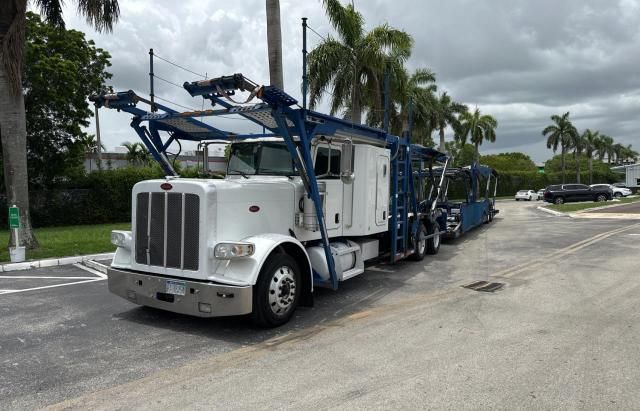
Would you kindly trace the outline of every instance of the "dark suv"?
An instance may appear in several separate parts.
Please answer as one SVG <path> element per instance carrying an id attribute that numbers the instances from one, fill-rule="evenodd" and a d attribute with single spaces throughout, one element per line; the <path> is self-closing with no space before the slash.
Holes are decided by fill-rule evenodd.
<path id="1" fill-rule="evenodd" d="M 556 204 L 562 204 L 566 202 L 591 201 L 603 201 L 610 200 L 614 197 L 611 188 L 607 188 L 590 187 L 582 184 L 565 184 L 561 185 L 554 185 L 547 187 L 544 193 L 544 201 Z"/>

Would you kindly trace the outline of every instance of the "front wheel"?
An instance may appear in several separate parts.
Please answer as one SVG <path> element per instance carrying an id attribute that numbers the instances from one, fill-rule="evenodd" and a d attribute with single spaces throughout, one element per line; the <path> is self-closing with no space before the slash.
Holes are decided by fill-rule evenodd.
<path id="1" fill-rule="evenodd" d="M 528 199 L 528 201 L 532 201 L 532 197 L 530 196 Z"/>
<path id="2" fill-rule="evenodd" d="M 599 194 L 596 198 L 596 201 L 599 202 L 603 202 L 607 200 L 607 196 L 603 194 Z"/>
<path id="3" fill-rule="evenodd" d="M 564 203 L 564 198 L 560 197 L 558 197 L 554 199 L 554 204 L 560 205 Z"/>
<path id="4" fill-rule="evenodd" d="M 300 269 L 296 261 L 290 255 L 279 253 L 271 255 L 260 271 L 257 283 L 254 287 L 252 320 L 258 325 L 264 327 L 277 327 L 289 321 L 298 304 L 302 290 Z"/>
<path id="5" fill-rule="evenodd" d="M 426 250 L 427 254 L 438 254 L 441 240 L 440 228 L 437 222 L 432 222 L 429 226 L 427 233 L 432 236 L 425 241 L 427 246 Z"/>
<path id="6" fill-rule="evenodd" d="M 622 195 L 620 192 L 616 192 L 615 194 L 614 192 L 614 197 L 619 199 L 620 197 L 621 199 Z"/>

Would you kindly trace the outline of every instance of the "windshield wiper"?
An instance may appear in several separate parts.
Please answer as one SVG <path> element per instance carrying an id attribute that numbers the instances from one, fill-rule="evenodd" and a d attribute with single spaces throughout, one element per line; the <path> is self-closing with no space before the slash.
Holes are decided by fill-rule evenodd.
<path id="1" fill-rule="evenodd" d="M 238 170 L 229 170 L 229 174 L 233 173 L 237 173 L 239 174 L 246 179 L 250 179 L 249 178 L 245 172 Z"/>

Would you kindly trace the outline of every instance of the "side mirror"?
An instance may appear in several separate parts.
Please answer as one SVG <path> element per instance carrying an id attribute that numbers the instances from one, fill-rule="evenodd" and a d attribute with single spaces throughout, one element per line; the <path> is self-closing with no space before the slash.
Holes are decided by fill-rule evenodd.
<path id="1" fill-rule="evenodd" d="M 351 184 L 354 180 L 355 176 L 353 168 L 353 144 L 351 140 L 347 140 L 342 144 L 341 151 L 341 158 L 340 177 L 343 183 L 347 184 Z"/>

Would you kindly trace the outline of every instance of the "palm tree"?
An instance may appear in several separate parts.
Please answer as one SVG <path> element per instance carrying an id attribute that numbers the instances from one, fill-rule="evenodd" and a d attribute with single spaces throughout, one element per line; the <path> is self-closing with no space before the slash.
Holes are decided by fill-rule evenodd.
<path id="1" fill-rule="evenodd" d="M 601 135 L 600 141 L 600 145 L 598 150 L 599 152 L 599 157 L 600 161 L 603 161 L 606 155 L 608 163 L 610 165 L 612 159 L 614 155 L 614 142 L 613 138 L 607 135 Z"/>
<path id="2" fill-rule="evenodd" d="M 624 148 L 624 155 L 623 160 L 624 162 L 629 161 L 633 162 L 637 161 L 639 154 L 638 152 L 632 149 L 632 145 L 630 144 Z"/>
<path id="3" fill-rule="evenodd" d="M 149 165 L 151 160 L 149 150 L 140 142 L 135 143 L 125 142 L 121 144 L 127 148 L 126 158 L 129 163 L 134 166 L 144 166 Z"/>
<path id="4" fill-rule="evenodd" d="M 95 154 L 105 150 L 105 146 L 100 142 L 99 146 L 95 135 L 88 134 L 84 134 L 76 140 L 76 144 L 80 146 L 86 155 Z M 91 157 L 89 160 L 89 171 L 91 171 Z M 97 163 L 100 169 L 101 166 L 99 159 Z"/>
<path id="5" fill-rule="evenodd" d="M 390 90 L 389 124 L 391 133 L 397 135 L 406 135 L 411 130 L 415 141 L 424 144 L 429 136 L 429 113 L 431 112 L 434 99 L 433 94 L 437 88 L 435 84 L 435 74 L 427 69 L 418 69 L 410 75 L 401 64 L 396 67 L 392 66 L 387 68 L 389 74 Z M 367 110 L 367 124 L 380 127 L 383 123 L 383 112 L 384 100 L 382 92 L 375 91 L 368 96 L 365 106 Z M 410 111 L 412 114 L 413 124 L 410 124 Z"/>
<path id="6" fill-rule="evenodd" d="M 592 173 L 593 175 L 593 158 L 594 154 L 598 151 L 598 147 L 600 143 L 600 137 L 598 131 L 593 132 L 589 129 L 587 129 L 583 132 L 582 137 L 584 148 L 585 155 L 586 155 L 588 160 L 589 178 L 589 184 L 593 184 Z"/>
<path id="7" fill-rule="evenodd" d="M 413 41 L 410 35 L 403 31 L 392 28 L 387 25 L 379 26 L 367 33 L 364 29 L 364 21 L 362 15 L 354 9 L 353 5 L 342 6 L 338 0 L 323 0 L 327 14 L 338 35 L 338 40 L 329 36 L 308 54 L 310 85 L 310 107 L 314 108 L 322 96 L 330 90 L 331 98 L 330 111 L 332 116 L 342 109 L 349 108 L 351 121 L 360 124 L 362 117 L 362 108 L 366 103 L 367 90 L 379 90 L 386 64 L 392 66 L 397 62 L 403 62 L 409 57 Z"/>
<path id="8" fill-rule="evenodd" d="M 571 136 L 571 147 L 574 151 L 574 158 L 576 165 L 576 183 L 580 184 L 581 180 L 581 172 L 580 167 L 581 169 L 580 158 L 581 154 L 584 149 L 584 142 L 583 138 L 580 134 L 576 132 L 575 134 Z"/>
<path id="9" fill-rule="evenodd" d="M 443 92 L 434 102 L 430 118 L 432 127 L 439 131 L 439 150 L 443 152 L 445 151 L 445 146 L 444 133 L 447 126 L 452 126 L 454 130 L 460 127 L 459 116 L 468 110 L 466 105 L 453 101 L 447 92 Z"/>
<path id="10" fill-rule="evenodd" d="M 568 147 L 570 147 L 572 138 L 577 133 L 577 129 L 573 125 L 569 119 L 570 112 L 567 112 L 561 116 L 556 115 L 552 115 L 551 120 L 555 123 L 548 126 L 542 131 L 542 135 L 547 137 L 547 148 L 553 148 L 554 155 L 560 145 L 561 149 L 562 184 L 565 184 L 565 154 Z"/>
<path id="11" fill-rule="evenodd" d="M 266 0 L 267 39 L 269 63 L 270 84 L 284 90 L 282 59 L 282 44 L 280 18 L 280 7 L 279 0 Z"/>
<path id="12" fill-rule="evenodd" d="M 3 0 L 0 11 L 0 137 L 2 146 L 5 183 L 8 203 L 17 205 L 20 209 L 21 228 L 19 232 L 20 244 L 32 248 L 38 248 L 38 243 L 32 231 L 29 210 L 28 181 L 26 143 L 26 122 L 22 84 L 22 63 L 24 59 L 26 14 L 27 0 Z M 86 17 L 87 21 L 99 31 L 111 31 L 119 16 L 118 0 L 75 0 L 78 12 Z M 49 23 L 58 26 L 64 26 L 60 0 L 39 0 L 32 3 L 39 9 Z M 10 245 L 17 245 L 11 233 Z"/>
<path id="13" fill-rule="evenodd" d="M 467 143 L 468 138 L 475 147 L 475 161 L 479 162 L 479 147 L 484 141 L 495 142 L 496 137 L 495 130 L 498 125 L 497 120 L 493 117 L 489 115 L 482 115 L 477 106 L 474 112 L 465 111 L 460 114 L 459 119 L 460 123 L 459 130 L 456 136 L 462 146 Z"/>
<path id="14" fill-rule="evenodd" d="M 619 143 L 615 143 L 612 148 L 613 153 L 615 156 L 615 163 L 622 163 L 624 159 L 625 151 L 626 147 Z"/>

